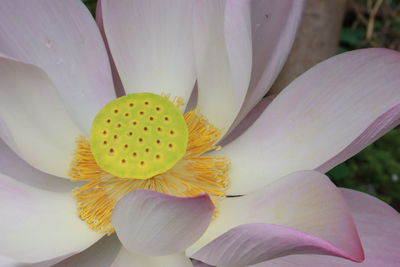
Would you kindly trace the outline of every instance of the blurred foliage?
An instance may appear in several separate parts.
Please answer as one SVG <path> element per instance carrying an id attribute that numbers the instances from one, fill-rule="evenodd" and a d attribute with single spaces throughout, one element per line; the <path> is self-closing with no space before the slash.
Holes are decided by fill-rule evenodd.
<path id="1" fill-rule="evenodd" d="M 87 7 L 94 17 L 94 15 L 95 13 L 97 0 L 82 0 L 82 1 Z"/>
<path id="2" fill-rule="evenodd" d="M 350 188 L 371 194 L 390 204 L 398 210 L 400 209 L 400 129 L 394 129 L 376 142 L 362 151 L 354 157 L 336 167 L 329 172 L 327 174 L 337 186 Z M 341 34 L 339 53 L 356 49 L 370 47 L 385 47 L 397 50 L 400 50 L 400 0 L 350 0 L 346 14 L 343 28 Z M 89 9 L 94 16 L 97 0 L 82 0 Z"/>
<path id="3" fill-rule="evenodd" d="M 400 211 L 400 129 L 398 128 L 388 133 L 373 144 L 365 149 L 354 157 L 332 169 L 327 175 L 331 178 L 336 185 L 361 191 L 371 194 L 381 199 Z M 349 0 L 341 35 L 339 53 L 356 49 L 371 47 L 384 47 L 396 50 L 400 50 L 400 0 Z"/>
<path id="4" fill-rule="evenodd" d="M 400 210 L 400 129 L 394 129 L 381 138 L 376 142 L 363 150 L 354 157 L 332 169 L 327 175 L 332 178 L 333 182 L 337 185 L 343 187 L 350 188 L 368 193 L 377 197 L 388 203 L 398 210 Z"/>
<path id="5" fill-rule="evenodd" d="M 343 52 L 356 49 L 370 47 L 384 47 L 396 50 L 400 50 L 400 0 L 348 0 L 348 6 L 341 35 L 339 52 Z"/>

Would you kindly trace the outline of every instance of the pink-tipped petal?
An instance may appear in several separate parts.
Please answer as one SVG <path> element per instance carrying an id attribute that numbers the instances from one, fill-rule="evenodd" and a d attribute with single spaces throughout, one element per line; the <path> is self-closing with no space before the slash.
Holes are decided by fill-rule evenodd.
<path id="1" fill-rule="evenodd" d="M 214 207 L 208 195 L 200 195 L 189 198 L 183 198 L 166 195 L 155 191 L 145 190 L 137 190 L 129 193 L 120 200 L 113 211 L 112 222 L 118 236 L 124 246 L 131 251 L 137 253 L 145 255 L 156 256 L 176 253 L 185 249 L 195 241 L 203 234 L 211 220 Z"/>
<path id="2" fill-rule="evenodd" d="M 33 0 L 29 1 L 19 0 L 3 0 L 0 6 L 0 52 L 24 62 L 34 64 L 46 72 L 59 92 L 68 111 L 85 132 L 89 132 L 93 118 L 104 105 L 115 97 L 109 63 L 103 40 L 91 15 L 81 1 L 71 0 L 56 1 L 50 0 Z"/>
<path id="3" fill-rule="evenodd" d="M 110 267 L 116 258 L 119 252 L 122 247 L 116 235 L 106 236 L 101 239 L 93 245 L 87 249 L 83 251 L 60 262 L 52 267 Z M 126 267 L 130 267 L 127 264 Z"/>
<path id="4" fill-rule="evenodd" d="M 255 223 L 237 226 L 216 239 L 202 249 L 195 253 L 192 257 L 205 261 L 213 265 L 220 266 L 245 266 L 256 263 L 275 258 L 293 254 L 313 254 L 332 255 L 344 257 L 349 257 L 341 251 L 325 241 L 303 232 L 289 228 L 277 225 L 262 223 Z"/>
<path id="5" fill-rule="evenodd" d="M 292 1 L 292 0 L 272 0 L 267 1 L 261 0 L 251 2 L 253 53 L 253 58 L 252 71 L 249 89 L 241 110 L 233 126 L 237 125 L 256 104 L 260 101 L 270 88 L 282 69 L 291 49 L 293 43 L 300 23 L 305 2 L 305 0 Z"/>
<path id="6" fill-rule="evenodd" d="M 116 1 L 102 0 L 101 5 L 103 24 L 108 44 L 126 92 L 131 93 L 141 92 L 166 93 L 172 96 L 182 97 L 186 102 L 189 97 L 195 82 L 192 30 L 192 16 L 193 0 L 173 0 L 169 1 L 157 0 L 122 0 Z"/>
<path id="7" fill-rule="evenodd" d="M 365 260 L 361 263 L 355 263 L 339 258 L 314 255 L 293 255 L 254 265 L 254 267 L 315 267 L 324 266 L 347 267 L 396 267 L 400 266 L 400 255 L 399 251 L 400 237 L 400 214 L 395 210 L 381 201 L 373 197 L 366 194 L 348 189 L 342 189 L 342 193 L 350 208 L 360 236 L 365 253 Z"/>
<path id="8" fill-rule="evenodd" d="M 35 66 L 10 59 L 11 58 L 0 57 L 0 121 L 2 122 L 0 128 L 0 135 L 7 144 L 22 158 L 34 167 L 50 174 L 62 177 L 67 177 L 72 157 L 72 153 L 75 146 L 75 138 L 81 134 L 80 130 L 76 126 L 65 109 L 58 94 L 49 78 L 42 70 Z"/>
<path id="9" fill-rule="evenodd" d="M 400 103 L 400 52 L 384 49 L 364 49 L 338 55 L 317 65 L 299 77 L 277 96 L 255 123 L 243 134 L 233 142 L 224 147 L 221 151 L 214 153 L 229 158 L 231 162 L 230 176 L 232 185 L 227 194 L 242 194 L 249 192 L 282 176 L 294 171 L 317 168 L 341 152 L 355 140 L 382 115 Z"/>
<path id="10" fill-rule="evenodd" d="M 226 1 L 214 0 L 210 1 L 196 1 L 194 12 L 194 46 L 196 65 L 196 71 L 198 87 L 198 105 L 203 113 L 211 123 L 215 125 L 224 132 L 228 131 L 231 124 L 238 113 L 243 102 L 247 91 L 250 79 L 252 58 L 251 24 L 250 11 L 250 0 L 240 1 L 230 0 Z"/>
<path id="11" fill-rule="evenodd" d="M 323 253 L 347 258 L 356 261 L 363 261 L 363 252 L 352 217 L 340 192 L 330 181 L 326 176 L 314 171 L 303 171 L 288 175 L 257 191 L 241 197 L 227 198 L 220 203 L 218 216 L 211 224 L 203 236 L 192 246 L 187 251 L 188 255 L 212 265 L 235 266 L 237 261 L 239 266 L 253 264 L 280 256 L 295 253 Z"/>
<path id="12" fill-rule="evenodd" d="M 112 267 L 192 267 L 191 260 L 182 253 L 172 254 L 164 256 L 147 256 L 134 253 L 130 251 L 123 247 L 122 246 L 117 257 L 111 266 Z"/>
<path id="13" fill-rule="evenodd" d="M 332 168 L 348 159 L 353 156 L 372 143 L 378 139 L 386 133 L 395 127 L 400 124 L 400 104 L 398 104 L 390 109 L 380 116 L 361 134 L 350 144 L 334 157 L 329 160 L 317 168 L 318 171 L 323 172 L 327 172 Z"/>
<path id="14" fill-rule="evenodd" d="M 16 181 L 0 173 L 0 212 L 1 216 L 0 225 L 0 231 L 1 235 L 0 244 L 0 254 L 21 263 L 32 263 L 46 261 L 58 257 L 77 253 L 86 248 L 101 238 L 101 235 L 91 230 L 76 214 L 76 204 L 71 193 L 62 193 L 49 191 L 38 189 Z"/>

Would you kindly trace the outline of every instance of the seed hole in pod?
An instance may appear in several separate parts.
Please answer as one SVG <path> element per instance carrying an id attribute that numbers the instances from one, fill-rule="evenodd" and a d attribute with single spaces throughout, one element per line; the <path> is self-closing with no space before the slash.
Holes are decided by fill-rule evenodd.
<path id="1" fill-rule="evenodd" d="M 114 109 L 114 114 L 116 114 L 120 111 L 118 109 Z"/>
<path id="2" fill-rule="evenodd" d="M 149 117 L 150 122 L 151 121 L 154 121 L 154 117 Z"/>
<path id="3" fill-rule="evenodd" d="M 133 152 L 132 155 L 133 157 L 137 157 L 137 152 Z"/>
<path id="4" fill-rule="evenodd" d="M 134 121 L 132 123 L 133 126 L 137 125 L 137 123 L 138 122 Z"/>
<path id="5" fill-rule="evenodd" d="M 134 103 L 129 103 L 129 107 L 134 107 Z"/>
<path id="6" fill-rule="evenodd" d="M 125 117 L 129 117 L 130 114 L 129 113 L 125 113 L 124 115 Z"/>
<path id="7" fill-rule="evenodd" d="M 148 127 L 144 127 L 143 129 L 144 131 L 148 131 Z"/>
<path id="8" fill-rule="evenodd" d="M 161 142 L 158 138 L 156 141 L 157 144 L 161 144 Z"/>
<path id="9" fill-rule="evenodd" d="M 133 132 L 129 132 L 128 135 L 128 136 L 132 136 L 133 134 Z"/>
<path id="10" fill-rule="evenodd" d="M 150 104 L 148 103 L 150 102 L 146 101 L 145 100 L 144 105 L 148 106 Z"/>
<path id="11" fill-rule="evenodd" d="M 140 161 L 140 165 L 144 166 L 143 165 L 146 163 L 144 161 Z"/>
<path id="12" fill-rule="evenodd" d="M 156 109 L 156 111 L 160 111 L 161 109 L 161 108 L 157 106 Z"/>
<path id="13" fill-rule="evenodd" d="M 160 155 L 158 154 L 154 157 L 156 157 L 156 159 L 160 159 Z"/>
<path id="14" fill-rule="evenodd" d="M 112 148 L 110 148 L 109 151 L 110 153 L 114 153 L 114 149 Z"/>
<path id="15" fill-rule="evenodd" d="M 106 141 L 105 139 L 103 142 L 104 145 L 107 145 L 108 143 L 107 139 Z"/>
<path id="16" fill-rule="evenodd" d="M 167 117 L 164 117 L 165 122 L 166 121 L 169 121 L 169 117 L 165 116 Z"/>
<path id="17" fill-rule="evenodd" d="M 108 119 L 107 118 L 106 123 L 111 123 L 111 119 Z"/>
<path id="18" fill-rule="evenodd" d="M 176 133 L 172 130 L 170 130 L 170 135 L 174 135 Z"/>
<path id="19" fill-rule="evenodd" d="M 113 137 L 114 139 L 118 139 L 118 135 L 115 134 Z"/>
<path id="20" fill-rule="evenodd" d="M 128 148 L 128 144 L 124 144 L 124 148 L 127 149 Z"/>
<path id="21" fill-rule="evenodd" d="M 143 142 L 143 138 L 139 138 L 138 140 L 141 144 Z"/>
<path id="22" fill-rule="evenodd" d="M 121 162 L 123 164 L 127 163 L 126 162 L 126 159 L 122 159 Z"/>
<path id="23" fill-rule="evenodd" d="M 105 131 L 104 129 L 102 132 L 103 135 L 106 135 L 107 133 L 106 129 Z"/>
<path id="24" fill-rule="evenodd" d="M 151 149 L 147 148 L 146 147 L 145 152 L 149 153 L 151 151 L 149 150 Z"/>
<path id="25" fill-rule="evenodd" d="M 117 125 L 117 128 L 121 128 L 122 126 L 121 122 L 120 124 L 119 122 Z"/>
<path id="26" fill-rule="evenodd" d="M 161 132 L 162 130 L 161 126 L 160 128 L 159 126 L 157 129 L 158 132 Z"/>
<path id="27" fill-rule="evenodd" d="M 174 147 L 172 146 L 174 145 L 170 143 L 168 146 L 170 148 Z"/>
<path id="28" fill-rule="evenodd" d="M 144 115 L 144 111 L 140 111 L 139 113 L 140 115 Z"/>

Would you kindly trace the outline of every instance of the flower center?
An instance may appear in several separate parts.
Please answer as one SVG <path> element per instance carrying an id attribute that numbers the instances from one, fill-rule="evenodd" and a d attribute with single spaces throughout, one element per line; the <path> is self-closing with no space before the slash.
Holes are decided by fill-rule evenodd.
<path id="1" fill-rule="evenodd" d="M 147 179 L 166 171 L 175 165 L 185 155 L 188 139 L 188 131 L 186 123 L 180 110 L 169 100 L 161 96 L 149 93 L 140 93 L 136 94 L 130 94 L 109 102 L 96 116 L 92 125 L 90 140 L 91 150 L 98 165 L 104 170 L 116 176 L 124 178 Z"/>
<path id="2" fill-rule="evenodd" d="M 183 101 L 178 98 L 171 100 L 167 97 L 146 93 L 128 95 L 117 99 L 107 104 L 96 116 L 91 131 L 90 140 L 82 136 L 76 139 L 76 148 L 69 175 L 73 181 L 83 181 L 87 183 L 73 190 L 77 203 L 79 216 L 95 231 L 110 234 L 114 232 L 111 220 L 113 210 L 117 202 L 130 191 L 141 189 L 153 190 L 179 197 L 189 197 L 204 193 L 208 194 L 217 207 L 219 198 L 224 197 L 229 183 L 227 175 L 229 163 L 224 157 L 211 157 L 203 154 L 218 148 L 215 144 L 219 140 L 221 133 L 200 114 L 198 109 L 190 111 L 183 115 L 179 109 Z M 216 207 L 215 216 L 218 210 Z"/>

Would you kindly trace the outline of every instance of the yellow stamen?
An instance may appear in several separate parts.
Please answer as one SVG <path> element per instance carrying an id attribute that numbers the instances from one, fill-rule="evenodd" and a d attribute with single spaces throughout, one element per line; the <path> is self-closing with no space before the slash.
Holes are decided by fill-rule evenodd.
<path id="1" fill-rule="evenodd" d="M 81 219 L 87 222 L 91 229 L 103 233 L 110 234 L 115 231 L 111 223 L 111 217 L 113 209 L 117 202 L 130 191 L 141 189 L 153 190 L 180 197 L 189 197 L 204 193 L 209 194 L 215 205 L 221 197 L 224 197 L 229 181 L 227 175 L 229 161 L 222 157 L 215 157 L 201 156 L 206 152 L 217 149 L 215 145 L 221 134 L 219 130 L 213 126 L 196 110 L 185 113 L 184 118 L 188 128 L 188 141 L 186 154 L 177 164 L 167 171 L 148 179 L 128 179 L 115 176 L 101 169 L 98 165 L 92 153 L 89 141 L 82 136 L 76 139 L 77 146 L 71 168 L 70 175 L 72 181 L 86 181 L 87 183 L 73 191 L 78 204 L 78 212 Z M 176 100 L 174 104 L 178 105 L 180 101 Z"/>

